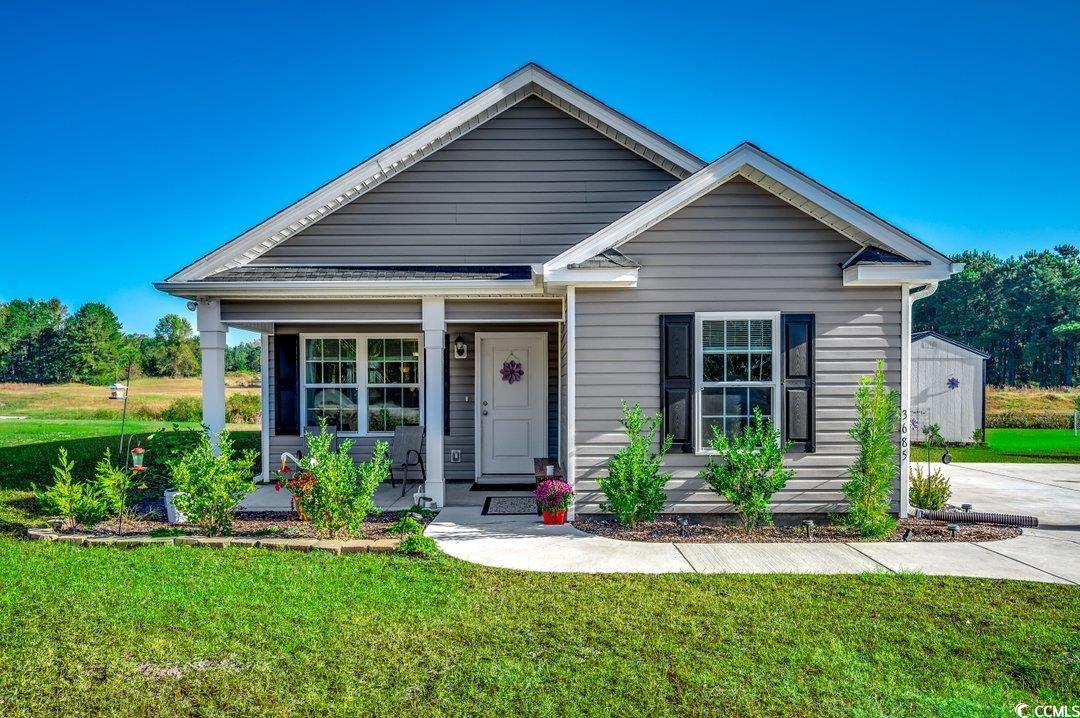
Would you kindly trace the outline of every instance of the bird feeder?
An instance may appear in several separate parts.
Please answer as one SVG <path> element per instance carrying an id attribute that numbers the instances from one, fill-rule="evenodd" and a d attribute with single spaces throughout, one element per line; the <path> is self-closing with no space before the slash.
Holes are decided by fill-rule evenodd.
<path id="1" fill-rule="evenodd" d="M 121 383 L 116 383 L 108 386 L 110 400 L 123 400 L 126 398 L 128 387 Z"/>
<path id="2" fill-rule="evenodd" d="M 145 449 L 140 446 L 136 446 L 131 451 L 132 471 L 139 472 L 145 469 L 144 465 Z"/>

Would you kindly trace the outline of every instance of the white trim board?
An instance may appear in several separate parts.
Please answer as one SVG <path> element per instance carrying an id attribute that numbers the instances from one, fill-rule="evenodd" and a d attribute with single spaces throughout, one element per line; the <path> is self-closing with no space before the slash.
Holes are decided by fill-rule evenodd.
<path id="1" fill-rule="evenodd" d="M 862 245 L 875 241 L 883 246 L 912 260 L 925 260 L 931 263 L 923 269 L 937 273 L 958 271 L 949 258 L 814 181 L 749 143 L 743 143 L 701 170 L 562 253 L 544 265 L 544 276 L 557 276 L 570 265 L 584 261 L 604 251 L 621 245 L 737 176 L 744 177 Z"/>
<path id="2" fill-rule="evenodd" d="M 462 104 L 372 157 L 171 276 L 168 283 L 201 279 L 225 268 L 243 266 L 294 234 L 315 223 L 409 167 L 528 97 L 535 95 L 583 122 L 682 180 L 705 166 L 703 161 L 533 63 L 529 63 Z"/>

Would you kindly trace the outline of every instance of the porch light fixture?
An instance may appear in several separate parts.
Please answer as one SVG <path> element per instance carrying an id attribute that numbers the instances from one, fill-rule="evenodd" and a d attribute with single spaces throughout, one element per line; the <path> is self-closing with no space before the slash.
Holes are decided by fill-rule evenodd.
<path id="1" fill-rule="evenodd" d="M 454 359 L 463 359 L 467 358 L 467 346 L 463 337 L 459 333 L 454 340 Z"/>

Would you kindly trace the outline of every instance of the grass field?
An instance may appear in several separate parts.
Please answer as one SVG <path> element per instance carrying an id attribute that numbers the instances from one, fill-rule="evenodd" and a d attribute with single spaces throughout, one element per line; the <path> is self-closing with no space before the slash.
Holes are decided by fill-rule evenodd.
<path id="1" fill-rule="evenodd" d="M 988 413 L 1034 412 L 1061 413 L 1071 413 L 1075 408 L 1075 396 L 1080 395 L 1080 390 L 1074 387 L 1048 388 L 1016 388 L 987 386 L 986 407 Z"/>
<path id="2" fill-rule="evenodd" d="M 1073 430 L 1041 429 L 987 429 L 987 446 L 954 446 L 949 449 L 955 462 L 1025 463 L 1045 463 L 1080 462 L 1080 436 L 1074 436 Z M 912 460 L 925 461 L 926 451 L 924 446 L 916 446 Z M 939 447 L 931 451 L 932 460 L 937 461 L 943 453 Z"/>
<path id="3" fill-rule="evenodd" d="M 0 539 L 0 695 L 4 715 L 243 716 L 327 715 L 358 716 L 843 716 L 1006 715 L 1016 704 L 1075 703 L 1080 697 L 1080 590 L 1075 587 L 913 576 L 608 576 L 532 574 L 479 568 L 445 558 L 430 561 L 369 555 L 343 557 L 237 549 L 217 551 L 184 547 L 92 549 Z"/>
<path id="4" fill-rule="evenodd" d="M 106 387 L 72 383 L 49 385 L 14 383 L 0 383 L 0 415 L 48 419 L 120 419 L 122 402 L 109 399 Z M 158 412 L 180 397 L 201 397 L 201 381 L 198 377 L 186 378 L 142 377 L 132 379 L 129 394 L 128 417 L 139 415 L 141 411 Z M 228 375 L 226 382 L 226 393 L 260 393 L 258 374 L 238 373 Z"/>

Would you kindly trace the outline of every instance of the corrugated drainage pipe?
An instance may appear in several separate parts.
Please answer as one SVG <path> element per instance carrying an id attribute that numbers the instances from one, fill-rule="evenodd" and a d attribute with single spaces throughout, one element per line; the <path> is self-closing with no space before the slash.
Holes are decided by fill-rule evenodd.
<path id="1" fill-rule="evenodd" d="M 909 517 L 959 524 L 992 524 L 1030 528 L 1038 527 L 1039 521 L 1037 517 L 1030 516 L 980 512 L 970 512 L 950 510 L 942 510 L 932 511 L 913 507 L 909 513 Z"/>

